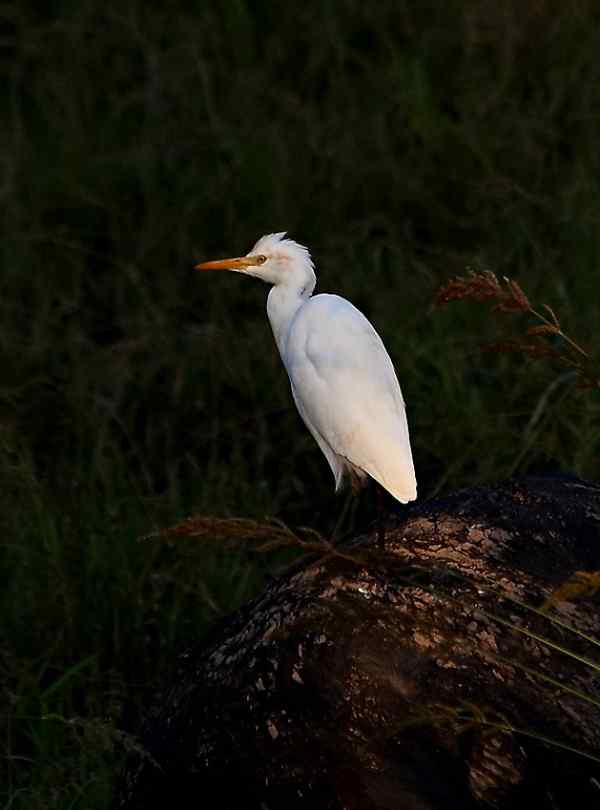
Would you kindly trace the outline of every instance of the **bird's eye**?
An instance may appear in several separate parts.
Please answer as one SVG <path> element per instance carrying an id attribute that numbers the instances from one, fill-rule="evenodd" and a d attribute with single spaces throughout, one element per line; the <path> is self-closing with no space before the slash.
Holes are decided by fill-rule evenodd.
<path id="1" fill-rule="evenodd" d="M 264 264 L 267 260 L 267 256 L 263 255 L 258 255 L 256 258 L 256 265 L 260 265 Z"/>

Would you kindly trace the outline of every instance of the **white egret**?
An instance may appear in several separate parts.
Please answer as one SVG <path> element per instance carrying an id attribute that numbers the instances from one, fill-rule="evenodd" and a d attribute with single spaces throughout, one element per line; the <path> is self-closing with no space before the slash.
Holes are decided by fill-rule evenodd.
<path id="1" fill-rule="evenodd" d="M 331 466 L 337 492 L 348 474 L 354 489 L 370 476 L 402 503 L 416 499 L 416 482 L 404 402 L 392 362 L 379 336 L 367 318 L 347 300 L 334 294 L 312 295 L 316 282 L 313 262 L 307 248 L 286 237 L 285 232 L 262 236 L 246 256 L 201 263 L 195 269 L 225 269 L 256 277 L 272 285 L 267 302 L 267 313 L 281 358 L 290 379 L 292 394 L 299 413 Z"/>

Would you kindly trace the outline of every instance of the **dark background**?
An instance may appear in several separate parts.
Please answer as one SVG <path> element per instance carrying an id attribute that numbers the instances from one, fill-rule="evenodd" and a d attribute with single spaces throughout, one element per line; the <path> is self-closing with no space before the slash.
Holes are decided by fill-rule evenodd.
<path id="1" fill-rule="evenodd" d="M 327 464 L 297 416 L 263 308 L 267 290 L 260 282 L 225 274 L 194 274 L 194 261 L 244 253 L 262 233 L 283 230 L 312 249 L 320 289 L 346 295 L 373 321 L 394 359 L 406 400 L 421 497 L 530 470 L 566 470 L 594 478 L 600 457 L 598 393 L 577 391 L 573 372 L 519 357 L 483 354 L 481 344 L 529 323 L 467 302 L 436 310 L 434 293 L 449 277 L 482 267 L 518 280 L 534 302 L 552 304 L 567 331 L 597 353 L 600 240 L 600 13 L 594 1 L 411 2 L 179 2 L 160 8 L 132 0 L 113 3 L 57 1 L 38 5 L 5 5 L 0 54 L 3 78 L 1 139 L 0 418 L 3 583 L 0 649 L 3 689 L 3 801 L 15 808 L 105 807 L 119 761 L 133 741 L 142 706 L 180 648 L 254 592 L 279 560 L 228 551 L 218 543 L 137 541 L 139 537 L 194 513 L 262 519 L 268 516 L 330 532 L 342 509 Z M 367 492 L 348 526 L 361 527 L 372 515 Z"/>

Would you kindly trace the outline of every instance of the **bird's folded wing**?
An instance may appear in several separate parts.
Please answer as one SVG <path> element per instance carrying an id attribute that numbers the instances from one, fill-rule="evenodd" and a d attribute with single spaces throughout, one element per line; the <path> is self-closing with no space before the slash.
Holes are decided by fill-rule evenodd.
<path id="1" fill-rule="evenodd" d="M 416 497 L 416 485 L 403 399 L 393 365 L 381 340 L 367 319 L 348 302 L 336 296 L 318 296 L 310 301 L 321 306 L 306 307 L 301 320 L 293 326 L 287 346 L 286 365 L 303 418 L 313 433 L 318 433 L 334 452 L 364 470 L 403 501 Z"/>

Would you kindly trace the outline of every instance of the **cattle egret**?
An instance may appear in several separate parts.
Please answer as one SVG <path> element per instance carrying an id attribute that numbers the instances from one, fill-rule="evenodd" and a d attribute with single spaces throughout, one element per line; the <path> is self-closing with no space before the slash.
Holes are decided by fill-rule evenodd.
<path id="1" fill-rule="evenodd" d="M 224 269 L 256 277 L 272 285 L 267 302 L 267 312 L 277 347 L 290 380 L 293 398 L 301 417 L 328 461 L 334 476 L 336 492 L 340 489 L 347 475 L 354 489 L 364 482 L 368 474 L 403 504 L 416 499 L 416 482 L 404 402 L 393 365 L 380 337 L 365 316 L 347 300 L 334 294 L 312 295 L 316 282 L 313 262 L 307 248 L 286 237 L 284 232 L 262 236 L 246 256 L 201 263 L 195 269 Z"/>

